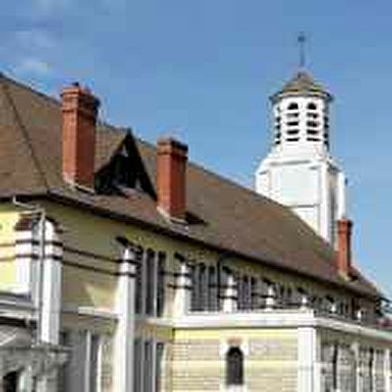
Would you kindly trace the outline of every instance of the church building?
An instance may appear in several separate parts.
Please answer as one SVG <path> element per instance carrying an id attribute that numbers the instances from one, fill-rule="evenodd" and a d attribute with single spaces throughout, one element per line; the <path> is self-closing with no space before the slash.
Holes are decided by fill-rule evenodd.
<path id="1" fill-rule="evenodd" d="M 63 89 L 60 99 L 52 98 L 1 74 L 0 79 L 0 392 L 392 392 L 392 332 L 387 328 L 383 308 L 386 298 L 356 267 L 351 252 L 352 223 L 345 212 L 345 177 L 331 156 L 329 120 L 332 95 L 302 69 L 271 99 L 273 118 L 271 150 L 255 173 L 255 190 L 250 190 L 190 161 L 187 145 L 172 138 L 160 138 L 154 146 L 137 137 L 130 129 L 111 126 L 99 120 L 100 101 L 90 90 L 76 83 Z"/>

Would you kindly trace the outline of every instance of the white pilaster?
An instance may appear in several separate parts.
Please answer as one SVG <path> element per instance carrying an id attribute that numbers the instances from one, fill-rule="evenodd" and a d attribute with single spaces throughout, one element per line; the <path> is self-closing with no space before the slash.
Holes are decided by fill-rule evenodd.
<path id="1" fill-rule="evenodd" d="M 384 352 L 384 367 L 385 387 L 385 392 L 392 392 L 391 383 L 391 349 L 387 348 Z"/>
<path id="2" fill-rule="evenodd" d="M 276 304 L 276 294 L 274 286 L 271 284 L 270 284 L 267 289 L 267 293 L 265 299 L 265 306 L 266 310 L 272 310 L 275 308 Z"/>
<path id="3" fill-rule="evenodd" d="M 227 269 L 226 274 L 226 279 L 223 297 L 223 311 L 228 313 L 236 311 L 238 306 L 238 291 L 236 278 L 233 272 Z"/>
<path id="4" fill-rule="evenodd" d="M 176 283 L 175 286 L 176 288 L 173 313 L 174 313 L 175 317 L 180 317 L 188 313 L 190 309 L 192 284 L 191 279 L 191 268 L 188 263 L 184 260 L 180 260 L 180 269 L 179 274 L 176 279 Z"/>
<path id="5" fill-rule="evenodd" d="M 22 373 L 19 377 L 18 384 L 18 392 L 29 392 L 33 391 L 33 383 L 32 372 L 32 368 L 28 366 L 24 369 Z"/>
<path id="6" fill-rule="evenodd" d="M 39 240 L 41 249 L 40 256 L 42 258 L 40 270 L 41 275 L 40 280 L 41 287 L 39 291 L 39 305 L 38 336 L 40 343 L 45 343 L 55 345 L 59 344 L 61 305 L 62 269 L 62 245 L 55 223 L 44 218 L 41 222 L 41 232 Z M 55 392 L 57 389 L 57 371 L 55 370 L 44 376 L 38 381 L 37 390 L 40 392 Z"/>
<path id="7" fill-rule="evenodd" d="M 42 285 L 42 300 L 40 338 L 42 342 L 53 344 L 59 344 L 60 318 L 61 307 L 62 265 L 62 245 L 54 223 L 46 220 L 45 225 L 45 246 L 43 266 L 42 270 L 43 274 Z"/>
<path id="8" fill-rule="evenodd" d="M 298 329 L 298 365 L 297 392 L 320 392 L 320 365 L 318 355 L 318 342 L 316 329 L 313 327 L 302 327 Z"/>
<path id="9" fill-rule="evenodd" d="M 136 260 L 135 255 L 133 250 L 127 247 L 124 252 L 123 259 L 120 266 L 119 271 L 116 304 L 117 306 L 118 320 L 115 338 L 114 385 L 113 389 L 117 392 L 127 392 L 132 391 L 133 385 L 133 346 L 135 334 L 135 327 L 134 323 L 135 317 L 135 288 Z"/>

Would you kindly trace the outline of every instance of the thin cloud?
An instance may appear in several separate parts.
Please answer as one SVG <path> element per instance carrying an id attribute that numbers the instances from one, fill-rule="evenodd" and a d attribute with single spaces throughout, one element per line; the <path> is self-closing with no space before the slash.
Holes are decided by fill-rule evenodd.
<path id="1" fill-rule="evenodd" d="M 43 15 L 47 15 L 52 13 L 68 5 L 68 4 L 70 0 L 34 0 L 34 4 L 35 10 L 39 13 Z"/>
<path id="2" fill-rule="evenodd" d="M 31 57 L 23 59 L 14 69 L 14 72 L 19 75 L 31 75 L 43 77 L 51 75 L 54 71 L 52 66 L 47 62 L 43 60 L 36 58 Z"/>
<path id="3" fill-rule="evenodd" d="M 15 33 L 17 43 L 27 48 L 51 49 L 56 45 L 53 38 L 47 31 L 38 29 L 33 29 L 31 30 L 25 30 L 19 31 Z"/>

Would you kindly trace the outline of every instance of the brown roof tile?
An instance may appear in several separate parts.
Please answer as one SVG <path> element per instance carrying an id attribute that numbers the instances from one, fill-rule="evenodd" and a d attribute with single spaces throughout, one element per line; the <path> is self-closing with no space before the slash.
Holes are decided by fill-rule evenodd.
<path id="1" fill-rule="evenodd" d="M 285 84 L 282 89 L 272 96 L 271 99 L 273 101 L 282 96 L 287 95 L 307 94 L 316 95 L 320 95 L 325 97 L 330 100 L 332 99 L 332 96 L 326 89 L 313 79 L 313 78 L 308 72 L 301 71 L 293 75 L 295 76 Z"/>
<path id="2" fill-rule="evenodd" d="M 189 163 L 187 171 L 188 212 L 197 218 L 198 223 L 186 225 L 176 224 L 168 221 L 157 211 L 155 199 L 139 191 L 127 192 L 126 196 L 110 196 L 91 194 L 72 188 L 61 179 L 61 112 L 59 102 L 2 76 L 0 80 L 0 171 L 0 197 L 19 195 L 39 195 L 46 194 L 68 203 L 77 203 L 87 208 L 93 208 L 96 212 L 112 216 L 117 219 L 128 220 L 171 235 L 202 243 L 208 246 L 291 271 L 360 292 L 366 295 L 379 296 L 377 289 L 357 272 L 357 278 L 349 282 L 339 275 L 334 264 L 335 252 L 299 218 L 287 208 L 217 175 L 193 163 Z M 96 170 L 106 164 L 128 134 L 124 131 L 102 124 L 98 128 L 96 146 Z M 155 185 L 156 150 L 152 145 L 135 137 L 136 144 L 150 179 Z"/>

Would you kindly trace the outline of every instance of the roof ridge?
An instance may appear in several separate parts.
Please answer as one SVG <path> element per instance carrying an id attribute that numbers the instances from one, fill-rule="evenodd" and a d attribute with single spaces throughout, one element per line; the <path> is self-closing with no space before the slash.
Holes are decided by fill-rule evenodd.
<path id="1" fill-rule="evenodd" d="M 0 76 L 0 83 L 4 93 L 6 99 L 7 99 L 12 111 L 16 127 L 21 131 L 22 136 L 25 140 L 32 159 L 35 167 L 46 190 L 50 189 L 49 188 L 48 183 L 38 159 L 31 140 L 26 127 L 23 122 L 19 113 L 19 112 L 7 85 L 4 79 L 11 80 L 2 74 Z"/>
<path id="2" fill-rule="evenodd" d="M 7 75 L 2 72 L 0 72 L 0 78 L 1 80 L 5 80 L 8 82 L 13 84 L 19 88 L 21 88 L 41 97 L 48 101 L 49 101 L 54 104 L 60 105 L 60 100 L 51 95 L 42 92 L 30 85 L 26 83 L 23 83 Z"/>

